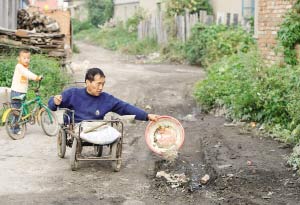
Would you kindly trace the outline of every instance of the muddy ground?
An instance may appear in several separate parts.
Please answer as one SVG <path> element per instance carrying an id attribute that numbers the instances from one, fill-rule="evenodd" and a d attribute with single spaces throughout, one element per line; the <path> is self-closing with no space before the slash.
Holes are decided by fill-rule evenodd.
<path id="1" fill-rule="evenodd" d="M 150 151 L 145 142 L 144 133 L 147 122 L 126 123 L 123 150 L 123 165 L 120 172 L 113 172 L 109 163 L 103 162 L 81 162 L 77 171 L 71 171 L 69 162 L 70 154 L 69 148 L 64 159 L 57 158 L 56 139 L 44 135 L 40 127 L 29 125 L 25 139 L 14 141 L 7 136 L 3 127 L 0 128 L 0 169 L 0 204 L 139 204 L 270 204 L 299 204 L 300 198 L 300 178 L 287 167 L 285 158 L 291 151 L 289 147 L 265 137 L 258 137 L 253 130 L 237 126 L 225 126 L 228 122 L 222 117 L 201 113 L 201 108 L 196 105 L 191 95 L 192 89 L 195 82 L 205 77 L 205 72 L 200 68 L 183 65 L 159 65 L 143 64 L 142 60 L 120 55 L 88 44 L 77 42 L 82 53 L 74 55 L 73 60 L 75 64 L 73 69 L 75 78 L 79 81 L 83 81 L 85 68 L 96 66 L 102 68 L 106 74 L 107 80 L 105 90 L 120 98 L 147 110 L 148 112 L 173 116 L 181 121 L 185 129 L 185 142 L 176 161 L 171 163 L 165 161 Z M 163 179 L 154 177 L 158 171 L 164 171 L 171 174 L 183 174 L 189 178 L 189 182 L 174 188 Z M 207 173 L 210 177 L 208 184 L 201 186 L 198 180 Z"/>

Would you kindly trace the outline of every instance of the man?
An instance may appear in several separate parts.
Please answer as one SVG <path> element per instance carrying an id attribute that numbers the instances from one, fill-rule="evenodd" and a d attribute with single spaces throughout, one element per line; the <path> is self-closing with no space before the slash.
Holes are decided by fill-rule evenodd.
<path id="1" fill-rule="evenodd" d="M 48 103 L 49 108 L 54 111 L 56 110 L 58 106 L 61 108 L 67 108 L 75 111 L 75 123 L 81 122 L 83 120 L 99 120 L 103 119 L 105 115 L 109 112 L 113 112 L 122 115 L 135 115 L 135 119 L 145 121 L 149 120 L 153 121 L 157 121 L 159 116 L 154 114 L 149 114 L 145 112 L 145 111 L 125 102 L 103 91 L 102 93 L 105 82 L 105 76 L 102 70 L 98 68 L 92 68 L 87 70 L 85 78 L 86 88 L 71 88 L 63 91 L 61 95 L 57 95 L 53 97 L 51 97 Z"/>

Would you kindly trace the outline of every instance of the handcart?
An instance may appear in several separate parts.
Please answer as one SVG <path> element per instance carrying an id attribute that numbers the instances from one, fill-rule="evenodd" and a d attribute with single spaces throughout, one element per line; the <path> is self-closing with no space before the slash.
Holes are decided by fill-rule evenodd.
<path id="1" fill-rule="evenodd" d="M 63 108 L 60 108 L 60 110 L 64 110 L 63 116 L 64 122 L 60 124 L 60 128 L 57 139 L 57 149 L 59 158 L 64 158 L 66 151 L 66 146 L 71 148 L 70 164 L 73 171 L 77 169 L 80 161 L 111 161 L 111 164 L 114 171 L 120 171 L 122 160 L 121 155 L 122 157 L 123 130 L 124 126 L 122 121 L 120 119 L 104 120 L 85 120 L 79 123 L 74 123 L 74 117 L 75 111 Z M 86 156 L 82 155 L 82 151 L 85 146 L 94 147 L 94 152 L 92 156 Z M 103 151 L 106 147 L 109 149 L 106 155 Z"/>

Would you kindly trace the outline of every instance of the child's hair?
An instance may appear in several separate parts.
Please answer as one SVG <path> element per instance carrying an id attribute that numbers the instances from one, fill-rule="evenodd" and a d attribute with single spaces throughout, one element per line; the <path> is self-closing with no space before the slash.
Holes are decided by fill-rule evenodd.
<path id="1" fill-rule="evenodd" d="M 30 51 L 26 49 L 22 49 L 20 50 L 19 51 L 19 56 L 24 53 L 30 53 Z"/>

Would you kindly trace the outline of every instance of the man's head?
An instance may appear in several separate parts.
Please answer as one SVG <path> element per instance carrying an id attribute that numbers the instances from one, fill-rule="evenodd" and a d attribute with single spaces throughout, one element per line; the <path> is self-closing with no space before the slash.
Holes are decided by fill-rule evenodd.
<path id="1" fill-rule="evenodd" d="M 102 70 L 98 68 L 92 68 L 88 69 L 85 76 L 85 80 L 87 92 L 91 95 L 95 96 L 99 96 L 101 93 L 103 89 L 105 82 L 105 76 Z"/>
<path id="2" fill-rule="evenodd" d="M 30 62 L 30 51 L 23 49 L 19 51 L 18 62 L 19 63 L 23 65 L 24 67 L 28 67 Z"/>

